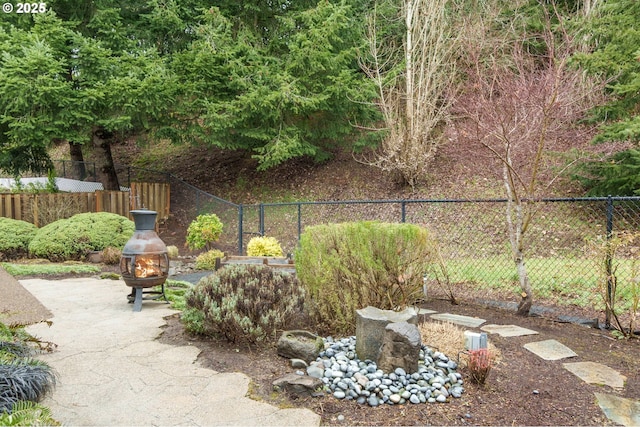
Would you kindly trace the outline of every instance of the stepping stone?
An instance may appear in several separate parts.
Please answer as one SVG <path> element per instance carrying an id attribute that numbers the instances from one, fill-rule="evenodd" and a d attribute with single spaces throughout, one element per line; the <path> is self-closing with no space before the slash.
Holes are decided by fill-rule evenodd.
<path id="1" fill-rule="evenodd" d="M 500 325 L 490 324 L 482 327 L 480 329 L 489 333 L 495 333 L 503 337 L 514 337 L 518 336 L 535 335 L 539 332 L 528 329 L 514 325 Z"/>
<path id="2" fill-rule="evenodd" d="M 478 327 L 487 321 L 486 320 L 475 317 L 464 316 L 447 313 L 443 313 L 439 314 L 435 314 L 429 317 L 436 320 L 448 322 L 468 327 Z"/>
<path id="3" fill-rule="evenodd" d="M 547 341 L 542 341 L 525 344 L 524 347 L 545 360 L 557 360 L 577 356 L 577 354 L 567 347 L 555 340 L 545 340 Z"/>
<path id="4" fill-rule="evenodd" d="M 624 383 L 627 378 L 615 370 L 602 364 L 593 362 L 578 362 L 574 363 L 568 363 L 562 364 L 565 368 L 589 384 L 606 385 L 615 389 L 620 389 L 624 388 Z"/>
<path id="5" fill-rule="evenodd" d="M 618 424 L 629 427 L 634 426 L 640 426 L 640 402 L 616 396 L 599 393 L 595 393 L 596 398 L 600 407 L 608 418 L 612 421 Z"/>

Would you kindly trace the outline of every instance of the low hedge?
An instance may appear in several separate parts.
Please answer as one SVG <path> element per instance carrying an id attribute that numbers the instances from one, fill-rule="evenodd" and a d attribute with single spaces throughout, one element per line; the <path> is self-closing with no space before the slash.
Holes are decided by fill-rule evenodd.
<path id="1" fill-rule="evenodd" d="M 28 256 L 28 248 L 29 244 L 36 234 L 38 230 L 36 226 L 28 222 L 8 218 L 0 217 L 0 260 L 10 260 Z"/>
<path id="2" fill-rule="evenodd" d="M 104 212 L 97 213 L 81 213 L 66 219 L 59 220 L 40 228 L 30 243 L 28 248 L 31 255 L 42 258 L 46 258 L 54 262 L 83 259 L 90 251 L 100 251 L 107 247 L 122 248 L 132 235 L 135 229 L 134 222 L 120 215 Z"/>

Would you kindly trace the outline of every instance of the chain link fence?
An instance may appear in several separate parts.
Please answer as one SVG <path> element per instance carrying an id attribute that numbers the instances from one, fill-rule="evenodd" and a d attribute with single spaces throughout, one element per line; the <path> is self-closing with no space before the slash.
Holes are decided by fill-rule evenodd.
<path id="1" fill-rule="evenodd" d="M 506 219 L 506 200 L 382 200 L 270 203 L 255 205 L 236 204 L 207 193 L 167 173 L 116 165 L 120 186 L 128 186 L 132 182 L 169 182 L 171 187 L 171 216 L 167 228 L 184 231 L 199 214 L 216 213 L 224 223 L 224 231 L 216 246 L 230 254 L 245 254 L 248 241 L 254 236 L 265 235 L 277 238 L 286 253 L 294 254 L 300 235 L 306 227 L 318 224 L 365 220 L 414 223 L 427 227 L 437 239 L 448 277 L 427 276 L 429 297 L 446 298 L 450 291 L 460 300 L 469 300 L 513 308 L 521 298 L 517 272 L 512 258 Z M 618 308 L 631 310 L 634 298 L 638 298 L 640 269 L 635 265 L 640 249 L 640 202 L 640 197 L 608 197 L 602 198 L 547 199 L 529 203 L 534 216 L 524 238 L 525 263 L 534 294 L 534 312 L 551 313 L 556 317 L 569 319 L 575 317 L 611 322 L 605 301 L 616 301 Z M 95 165 L 87 162 L 80 167 L 68 161 L 56 161 L 56 176 L 89 182 L 98 181 Z"/>
<path id="2" fill-rule="evenodd" d="M 450 291 L 460 300 L 470 300 L 507 307 L 515 307 L 520 299 L 519 279 L 512 256 L 506 217 L 507 200 L 385 200 L 381 201 L 358 201 L 279 203 L 242 206 L 244 235 L 271 235 L 280 241 L 286 253 L 294 253 L 300 235 L 305 227 L 318 224 L 362 220 L 415 223 L 426 227 L 435 235 L 449 277 L 427 276 L 430 297 L 446 297 Z M 640 230 L 640 197 L 548 199 L 526 204 L 533 212 L 531 222 L 524 236 L 525 263 L 534 294 L 534 312 L 554 314 L 561 318 L 601 319 L 608 325 L 611 321 L 605 301 L 619 298 L 618 307 L 625 310 L 633 303 L 634 296 L 640 291 L 637 282 L 639 276 L 636 262 L 639 239 L 631 237 Z M 616 252 L 612 251 L 614 241 L 618 242 Z"/>

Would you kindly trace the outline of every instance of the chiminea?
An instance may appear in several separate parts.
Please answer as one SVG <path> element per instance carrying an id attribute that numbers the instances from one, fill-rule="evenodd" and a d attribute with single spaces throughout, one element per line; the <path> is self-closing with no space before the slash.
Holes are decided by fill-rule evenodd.
<path id="1" fill-rule="evenodd" d="M 157 212 L 144 209 L 130 211 L 135 223 L 135 230 L 133 236 L 128 240 L 123 249 L 120 264 L 121 275 L 126 284 L 132 288 L 132 292 L 128 297 L 129 302 L 134 302 L 133 311 L 141 311 L 142 299 L 157 299 L 162 297 L 166 300 L 164 292 L 164 284 L 167 278 L 169 269 L 169 260 L 166 245 L 158 236 L 155 230 L 155 224 Z M 143 289 L 152 287 L 162 285 L 162 291 L 143 291 Z M 144 298 L 142 294 L 151 294 L 156 296 Z"/>

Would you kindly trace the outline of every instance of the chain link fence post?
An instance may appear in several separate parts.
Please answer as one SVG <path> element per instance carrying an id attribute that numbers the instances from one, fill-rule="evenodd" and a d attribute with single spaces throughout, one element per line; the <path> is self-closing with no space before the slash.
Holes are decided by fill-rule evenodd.
<path id="1" fill-rule="evenodd" d="M 241 257 L 243 254 L 243 204 L 239 204 L 238 207 L 238 252 Z"/>
<path id="2" fill-rule="evenodd" d="M 606 203 L 606 245 L 605 266 L 607 279 L 607 288 L 605 314 L 605 325 L 608 330 L 611 326 L 611 313 L 613 306 L 613 272 L 612 265 L 611 242 L 613 231 L 613 217 L 614 209 L 612 196 L 608 195 Z"/>
<path id="3" fill-rule="evenodd" d="M 264 204 L 260 202 L 259 207 L 259 232 L 260 236 L 264 236 L 265 234 L 264 212 Z"/>

